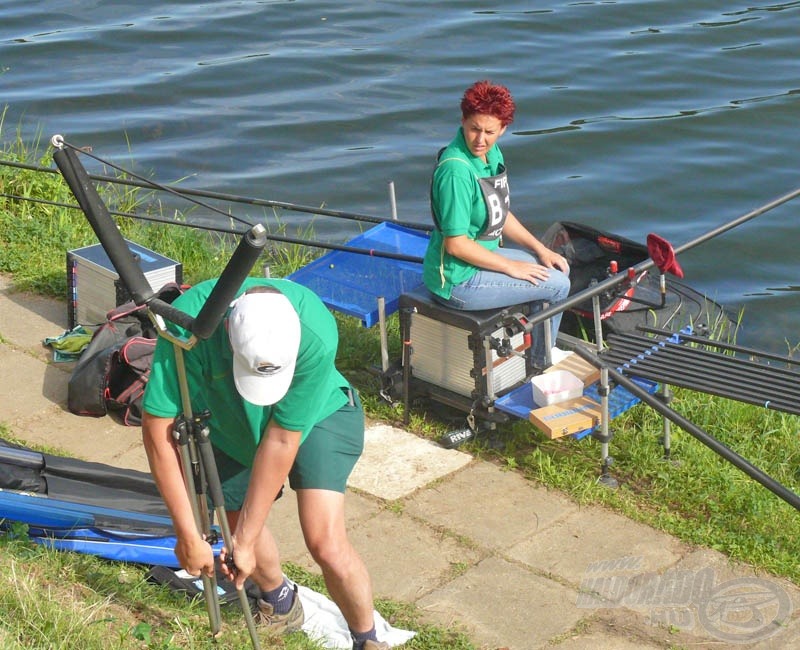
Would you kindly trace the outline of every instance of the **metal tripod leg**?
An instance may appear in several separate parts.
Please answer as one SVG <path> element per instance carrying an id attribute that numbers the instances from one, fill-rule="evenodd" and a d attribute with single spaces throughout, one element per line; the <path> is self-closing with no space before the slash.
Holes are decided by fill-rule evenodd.
<path id="1" fill-rule="evenodd" d="M 191 423 L 184 417 L 177 419 L 173 428 L 173 436 L 179 452 L 184 479 L 189 496 L 196 525 L 201 534 L 207 539 L 210 532 L 210 519 L 203 487 L 204 481 L 197 451 L 191 437 Z M 217 636 L 221 629 L 221 620 L 216 577 L 202 574 L 204 600 L 206 604 L 212 635 Z"/>
<path id="2" fill-rule="evenodd" d="M 207 414 L 201 419 L 195 418 L 192 411 L 182 347 L 173 343 L 184 415 L 176 424 L 174 430 L 179 449 L 182 468 L 196 524 L 201 534 L 208 536 L 211 532 L 211 522 L 208 512 L 208 504 L 204 487 L 208 488 L 215 515 L 223 535 L 224 544 L 230 554 L 233 549 L 232 537 L 225 511 L 221 485 L 209 437 L 210 432 L 206 423 Z M 204 594 L 212 633 L 215 637 L 220 631 L 221 623 L 216 576 L 210 577 L 203 575 Z M 236 589 L 254 650 L 260 650 L 260 641 L 244 587 Z"/>
<path id="3" fill-rule="evenodd" d="M 597 481 L 603 485 L 614 488 L 618 487 L 618 482 L 608 471 L 614 459 L 609 455 L 609 442 L 612 436 L 610 429 L 610 415 L 609 402 L 610 386 L 608 372 L 605 367 L 601 367 L 600 376 L 599 394 L 601 398 L 601 431 L 598 437 L 601 445 L 601 474 Z M 599 355 L 602 351 L 604 345 L 603 338 L 602 323 L 599 296 L 595 295 L 592 299 L 593 312 L 595 329 L 596 350 Z"/>
<path id="4" fill-rule="evenodd" d="M 210 430 L 206 424 L 198 430 L 196 440 L 201 460 L 205 473 L 210 496 L 215 515 L 221 530 L 225 546 L 230 555 L 233 551 L 233 541 L 225 510 L 222 489 L 210 440 Z M 245 589 L 242 587 L 237 589 L 237 592 L 254 649 L 259 650 L 260 646 L 257 631 Z M 234 556 L 229 555 L 231 564 Z"/>

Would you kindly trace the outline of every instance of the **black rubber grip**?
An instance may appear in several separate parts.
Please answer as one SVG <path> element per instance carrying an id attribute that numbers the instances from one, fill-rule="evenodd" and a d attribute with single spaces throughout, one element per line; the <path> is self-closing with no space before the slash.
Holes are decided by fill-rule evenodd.
<path id="1" fill-rule="evenodd" d="M 115 269 L 137 305 L 144 305 L 154 294 L 144 274 L 94 187 L 88 175 L 73 150 L 65 148 L 55 150 L 53 158 L 83 211 Z"/>
<path id="2" fill-rule="evenodd" d="M 201 310 L 195 319 L 193 332 L 199 339 L 206 339 L 212 334 L 223 318 L 229 305 L 249 273 L 267 243 L 266 230 L 262 224 L 256 224 L 246 233 L 242 237 L 234 253 L 226 266 Z"/>

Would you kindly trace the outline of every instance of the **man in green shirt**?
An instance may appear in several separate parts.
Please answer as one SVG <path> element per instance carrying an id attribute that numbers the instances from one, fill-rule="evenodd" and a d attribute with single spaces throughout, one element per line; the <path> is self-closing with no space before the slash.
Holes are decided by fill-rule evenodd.
<path id="1" fill-rule="evenodd" d="M 304 618 L 301 602 L 282 572 L 277 545 L 266 524 L 272 504 L 288 479 L 297 496 L 299 517 L 307 548 L 320 566 L 329 591 L 350 627 L 355 650 L 382 650 L 389 646 L 376 640 L 373 613 L 372 591 L 368 571 L 347 537 L 344 516 L 344 495 L 347 479 L 363 449 L 364 419 L 359 397 L 335 367 L 338 333 L 334 317 L 311 290 L 287 280 L 250 278 L 245 281 L 224 320 L 210 336 L 182 353 L 193 413 L 210 410 L 209 426 L 233 540 L 233 556 L 236 568 L 235 583 L 240 588 L 249 576 L 260 588 L 259 615 L 261 622 L 285 633 L 301 628 Z M 197 530 L 172 434 L 175 418 L 183 412 L 173 342 L 159 337 L 144 399 L 143 438 L 151 470 L 172 518 L 177 538 L 175 553 L 182 567 L 193 575 L 214 575 L 213 551 Z M 215 284 L 213 280 L 198 284 L 174 301 L 173 306 L 193 317 L 199 313 Z M 169 327 L 180 337 L 188 334 L 171 323 Z"/>

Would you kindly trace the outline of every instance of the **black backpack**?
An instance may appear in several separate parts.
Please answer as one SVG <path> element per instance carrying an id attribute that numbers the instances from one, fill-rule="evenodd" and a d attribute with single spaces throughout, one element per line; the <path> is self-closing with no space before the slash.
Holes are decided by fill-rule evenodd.
<path id="1" fill-rule="evenodd" d="M 131 300 L 108 312 L 106 321 L 95 331 L 89 344 L 82 354 L 71 375 L 68 384 L 68 410 L 74 414 L 83 416 L 102 417 L 110 411 L 118 413 L 123 424 L 136 427 L 141 424 L 143 395 L 149 375 L 158 334 L 147 314 L 146 306 L 138 306 Z M 182 291 L 176 283 L 168 283 L 158 293 L 158 297 L 166 302 L 172 302 Z"/>

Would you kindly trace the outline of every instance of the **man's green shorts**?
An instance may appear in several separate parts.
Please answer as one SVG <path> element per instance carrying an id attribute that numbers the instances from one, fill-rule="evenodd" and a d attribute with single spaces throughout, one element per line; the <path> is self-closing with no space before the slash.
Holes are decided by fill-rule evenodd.
<path id="1" fill-rule="evenodd" d="M 323 489 L 345 493 L 347 480 L 363 450 L 364 436 L 364 416 L 361 403 L 356 390 L 350 389 L 351 400 L 330 416 L 314 426 L 300 447 L 289 477 L 289 483 L 292 489 Z M 234 511 L 242 508 L 250 477 L 250 470 L 214 447 L 217 468 L 222 485 L 226 509 Z"/>

